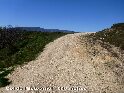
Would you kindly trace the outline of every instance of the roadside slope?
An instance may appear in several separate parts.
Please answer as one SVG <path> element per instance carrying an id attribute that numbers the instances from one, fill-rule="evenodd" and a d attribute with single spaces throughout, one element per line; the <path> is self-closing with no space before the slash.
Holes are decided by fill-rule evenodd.
<path id="1" fill-rule="evenodd" d="M 53 87 L 53 93 L 74 93 L 72 92 L 81 93 L 123 93 L 124 91 L 124 77 L 123 73 L 124 69 L 123 64 L 123 55 L 120 54 L 121 57 L 119 58 L 114 57 L 108 50 L 101 46 L 101 43 L 97 42 L 93 42 L 88 39 L 83 35 L 85 33 L 80 33 L 76 34 L 70 34 L 59 38 L 53 42 L 49 43 L 45 48 L 44 50 L 35 61 L 32 61 L 25 65 L 20 67 L 16 68 L 14 72 L 8 76 L 9 78 L 12 82 L 8 87 L 22 87 L 23 89 L 26 87 L 30 87 L 35 88 L 33 87 L 42 88 L 49 87 L 49 88 Z M 28 90 L 30 91 L 24 90 L 20 90 L 22 91 L 15 90 L 9 91 L 4 88 L 0 88 L 0 93 L 48 93 L 52 93 L 51 90 L 42 90 L 38 91 Z M 69 90 L 73 87 L 79 87 L 83 89 L 78 91 L 76 90 Z M 65 87 L 68 89 L 62 90 L 56 89 L 59 87 Z M 111 47 L 118 53 L 119 49 L 115 47 Z"/>

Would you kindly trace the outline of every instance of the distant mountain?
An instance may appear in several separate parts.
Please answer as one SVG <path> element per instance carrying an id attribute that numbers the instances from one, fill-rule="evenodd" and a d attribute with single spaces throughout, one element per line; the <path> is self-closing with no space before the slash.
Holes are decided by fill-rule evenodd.
<path id="1" fill-rule="evenodd" d="M 15 29 L 23 30 L 30 31 L 39 31 L 44 30 L 42 28 L 38 27 L 15 27 Z"/>
<path id="2" fill-rule="evenodd" d="M 70 33 L 74 33 L 74 31 L 65 30 L 53 29 L 46 29 L 38 27 L 16 27 L 13 29 L 16 29 L 28 31 L 35 31 L 48 32 L 61 32 Z"/>

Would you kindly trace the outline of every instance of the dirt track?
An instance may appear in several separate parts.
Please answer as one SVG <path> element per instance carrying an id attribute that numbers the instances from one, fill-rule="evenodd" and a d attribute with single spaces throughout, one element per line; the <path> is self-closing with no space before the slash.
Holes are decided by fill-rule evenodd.
<path id="1" fill-rule="evenodd" d="M 77 34 L 70 34 L 57 39 L 53 42 L 49 43 L 45 48 L 43 52 L 38 56 L 36 60 L 32 61 L 25 65 L 20 67 L 16 68 L 14 72 L 8 76 L 9 78 L 12 82 L 13 83 L 7 86 L 7 91 L 5 87 L 0 89 L 0 93 L 124 93 L 124 73 L 123 75 L 124 68 L 124 64 L 123 62 L 124 56 L 118 52 L 120 50 L 115 47 L 112 46 L 112 50 L 116 52 L 120 57 L 118 58 L 113 56 L 111 52 L 104 48 L 103 48 L 99 42 L 89 42 L 89 40 L 83 36 L 85 34 L 83 33 L 79 33 Z M 13 87 L 19 87 L 24 90 L 20 90 L 16 89 L 15 90 L 11 90 L 9 89 Z M 33 87 L 40 88 L 39 91 L 35 91 L 34 92 Z M 29 88 L 33 88 L 30 91 Z"/>

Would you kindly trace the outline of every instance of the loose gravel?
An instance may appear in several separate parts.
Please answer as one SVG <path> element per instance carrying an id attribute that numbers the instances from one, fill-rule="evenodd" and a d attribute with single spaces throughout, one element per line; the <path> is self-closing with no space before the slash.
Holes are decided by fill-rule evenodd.
<path id="1" fill-rule="evenodd" d="M 18 66 L 13 73 L 8 75 L 7 77 L 12 81 L 12 84 L 11 84 L 6 87 L 0 88 L 0 93 L 124 93 L 124 59 L 124 55 L 119 53 L 119 49 L 113 46 L 112 45 L 112 50 L 116 52 L 119 56 L 119 58 L 113 56 L 111 52 L 110 52 L 105 48 L 101 46 L 101 43 L 91 41 L 85 37 L 85 33 L 77 33 L 75 34 L 69 34 L 59 38 L 52 42 L 47 45 L 46 46 L 43 52 L 34 60 L 22 66 Z"/>

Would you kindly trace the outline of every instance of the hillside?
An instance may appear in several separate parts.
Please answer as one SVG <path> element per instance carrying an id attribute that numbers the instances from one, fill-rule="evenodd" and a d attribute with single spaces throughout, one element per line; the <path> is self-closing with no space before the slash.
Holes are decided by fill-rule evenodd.
<path id="1" fill-rule="evenodd" d="M 51 33 L 47 32 L 33 32 L 27 31 L 29 32 L 25 31 L 0 31 L 0 68 L 4 68 L 9 67 L 15 64 L 22 64 L 24 61 L 27 62 L 35 58 L 36 55 L 43 50 L 44 46 L 48 43 L 61 36 L 66 34 L 68 33 L 55 32 Z"/>
<path id="2" fill-rule="evenodd" d="M 109 43 L 115 46 L 120 48 L 120 49 L 124 50 L 124 23 L 120 23 L 116 24 L 112 24 L 114 25 L 110 28 L 94 33 L 96 34 L 92 34 L 91 33 L 90 38 L 93 38 L 93 40 L 101 40 L 104 44 L 104 42 Z"/>
<path id="3" fill-rule="evenodd" d="M 79 33 L 69 34 L 61 37 L 46 45 L 42 52 L 39 55 L 36 59 L 29 62 L 27 64 L 21 65 L 15 68 L 13 72 L 6 77 L 10 79 L 8 80 L 13 82 L 7 86 L 7 88 L 4 87 L 0 88 L 0 93 L 123 93 L 124 91 L 124 57 L 123 42 L 121 41 L 124 41 L 123 34 L 123 26 L 119 24 L 119 28 L 118 30 L 118 25 L 113 25 L 114 27 L 95 33 Z M 15 88 L 12 91 L 11 88 Z M 20 89 L 22 90 L 17 90 Z"/>
<path id="4" fill-rule="evenodd" d="M 47 44 L 55 39 L 56 39 L 62 36 L 67 34 L 68 33 L 56 32 L 43 32 L 27 31 L 23 31 L 7 29 L 0 29 L 0 87 L 5 86 L 10 83 L 8 79 L 4 77 L 7 75 L 11 72 L 16 65 L 21 65 L 35 59 L 38 55 L 39 53 L 43 51 L 43 49 L 45 46 Z"/>

